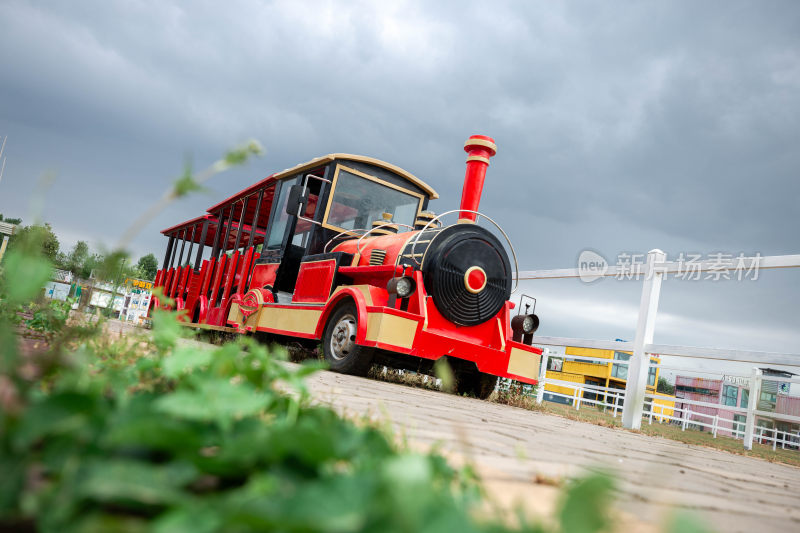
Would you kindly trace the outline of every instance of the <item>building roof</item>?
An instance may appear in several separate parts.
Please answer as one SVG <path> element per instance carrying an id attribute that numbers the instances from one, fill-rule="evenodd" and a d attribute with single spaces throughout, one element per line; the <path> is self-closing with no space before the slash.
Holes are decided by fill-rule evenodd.
<path id="1" fill-rule="evenodd" d="M 799 375 L 785 370 L 779 369 L 766 368 L 762 367 L 761 369 L 764 375 L 768 376 L 789 377 L 796 376 Z"/>

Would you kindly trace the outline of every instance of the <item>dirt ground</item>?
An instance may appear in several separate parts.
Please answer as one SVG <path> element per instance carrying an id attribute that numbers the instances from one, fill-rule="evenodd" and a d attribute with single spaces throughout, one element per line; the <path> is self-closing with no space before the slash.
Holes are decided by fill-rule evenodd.
<path id="1" fill-rule="evenodd" d="M 520 502 L 532 514 L 543 518 L 553 514 L 563 480 L 599 468 L 614 473 L 620 482 L 616 507 L 622 522 L 619 531 L 657 531 L 674 509 L 689 511 L 700 517 L 710 529 L 721 532 L 748 531 L 800 531 L 800 468 L 784 465 L 619 429 L 609 428 L 552 415 L 424 389 L 327 372 L 321 372 L 309 378 L 308 384 L 316 401 L 327 404 L 346 416 L 371 419 L 392 425 L 395 431 L 413 447 L 437 446 L 455 461 L 469 461 L 475 464 L 485 483 L 490 497 L 506 509 Z"/>

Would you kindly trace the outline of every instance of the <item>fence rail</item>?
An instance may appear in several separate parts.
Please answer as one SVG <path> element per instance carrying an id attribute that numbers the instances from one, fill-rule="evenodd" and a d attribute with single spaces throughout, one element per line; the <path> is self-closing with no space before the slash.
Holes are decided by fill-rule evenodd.
<path id="1" fill-rule="evenodd" d="M 689 269 L 693 272 L 717 272 L 720 268 L 720 261 L 707 260 L 690 263 L 683 262 L 667 261 L 661 259 L 655 262 L 650 261 L 646 263 L 621 266 L 611 265 L 603 272 L 582 273 L 579 268 L 552 269 L 546 270 L 520 271 L 517 278 L 519 281 L 543 279 L 558 279 L 588 277 L 617 277 L 624 279 L 633 276 L 643 276 L 649 273 L 668 274 L 683 274 Z M 757 270 L 800 267 L 800 254 L 793 255 L 769 256 L 756 256 L 744 258 L 749 261 L 748 265 L 754 264 Z M 652 252 L 659 250 L 653 250 L 648 255 L 648 259 Z"/>
<path id="2" fill-rule="evenodd" d="M 632 343 L 624 341 L 615 341 L 597 340 L 579 339 L 563 337 L 552 337 L 536 336 L 534 344 L 546 346 L 567 346 L 585 348 L 590 348 L 623 351 L 632 351 Z"/>
<path id="3" fill-rule="evenodd" d="M 729 361 L 738 362 L 770 364 L 796 367 L 800 367 L 800 354 L 796 354 L 756 351 L 682 346 L 655 344 L 646 344 L 644 350 L 648 353 L 653 354 Z"/>
<path id="4" fill-rule="evenodd" d="M 646 263 L 620 266 L 607 266 L 603 270 L 589 273 L 590 277 L 616 277 L 620 279 L 642 281 L 642 291 L 634 342 L 552 337 L 534 337 L 537 346 L 563 346 L 633 352 L 629 361 L 566 355 L 569 359 L 628 365 L 628 375 L 624 392 L 606 387 L 564 381 L 547 378 L 548 354 L 543 355 L 536 401 L 540 403 L 544 400 L 545 387 L 548 383 L 573 389 L 576 393 L 571 397 L 566 394 L 548 391 L 553 396 L 572 398 L 579 408 L 581 402 L 607 406 L 613 405 L 601 400 L 583 398 L 585 390 L 605 398 L 614 394 L 614 409 L 619 399 L 623 401 L 623 426 L 638 430 L 644 416 L 648 416 L 651 424 L 653 416 L 674 420 L 675 416 L 654 413 L 656 396 L 646 391 L 651 356 L 655 355 L 784 366 L 800 368 L 800 354 L 660 344 L 654 343 L 655 319 L 664 275 L 685 273 L 720 272 L 720 262 L 713 260 L 698 261 L 690 264 L 666 260 L 666 255 L 660 249 L 648 252 Z M 782 446 L 796 444 L 800 438 L 784 431 L 773 429 L 772 437 L 765 435 L 771 428 L 755 427 L 756 415 L 800 424 L 800 416 L 770 412 L 757 409 L 764 372 L 754 367 L 748 379 L 750 385 L 747 408 L 679 398 L 675 401 L 687 407 L 673 406 L 673 413 L 680 411 L 683 430 L 689 423 L 709 427 L 716 438 L 720 421 L 732 423 L 731 428 L 739 428 L 743 423 L 713 415 L 711 424 L 688 419 L 692 416 L 707 418 L 711 415 L 691 411 L 691 405 L 747 414 L 742 433 L 744 447 L 751 450 L 755 431 L 759 440 L 772 440 L 774 448 L 780 440 Z M 800 254 L 795 255 L 742 257 L 732 258 L 758 270 L 800 267 Z M 585 278 L 587 274 L 578 268 L 518 272 L 518 280 Z M 770 381 L 800 383 L 800 379 L 768 376 Z M 696 373 L 712 373 L 697 369 Z M 784 432 L 783 439 L 777 436 Z M 722 428 L 733 433 L 733 429 Z"/>
<path id="5" fill-rule="evenodd" d="M 718 409 L 722 407 L 728 412 L 747 414 L 747 408 L 731 406 L 723 406 L 717 403 L 678 398 L 673 406 L 655 403 L 656 399 L 665 399 L 657 394 L 647 393 L 645 403 L 647 409 L 643 417 L 652 425 L 654 421 L 660 423 L 665 421 L 678 424 L 683 432 L 694 427 L 707 428 L 715 439 L 720 432 L 728 433 L 733 439 L 744 439 L 746 435 L 745 427 L 746 423 L 720 415 L 693 410 L 691 406 L 714 408 Z M 554 391 L 547 391 L 542 394 L 563 398 L 572 401 L 576 410 L 587 404 L 610 409 L 614 418 L 621 409 L 625 394 L 623 390 L 582 383 L 558 380 L 547 378 L 546 383 L 572 389 L 574 393 L 570 394 Z M 772 443 L 772 447 L 775 451 L 779 445 L 783 448 L 800 449 L 800 432 L 794 433 L 774 428 L 760 426 L 754 429 L 753 440 L 762 443 Z M 800 417 L 755 409 L 754 413 L 774 420 L 779 419 L 800 421 Z M 595 394 L 595 398 L 589 398 L 584 395 L 588 392 Z M 540 385 L 538 391 L 545 391 Z M 608 401 L 609 396 L 613 401 Z"/>

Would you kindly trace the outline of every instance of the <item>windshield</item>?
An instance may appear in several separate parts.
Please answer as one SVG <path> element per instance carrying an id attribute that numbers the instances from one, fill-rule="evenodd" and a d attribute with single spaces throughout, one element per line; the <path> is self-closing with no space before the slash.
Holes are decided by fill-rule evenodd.
<path id="1" fill-rule="evenodd" d="M 395 188 L 387 183 L 373 178 L 366 178 L 346 170 L 340 166 L 334 192 L 326 217 L 326 224 L 346 230 L 371 228 L 374 221 L 382 219 L 383 213 L 391 213 L 393 222 L 413 227 L 420 205 L 421 197 Z M 408 227 L 400 226 L 399 231 L 408 231 Z"/>

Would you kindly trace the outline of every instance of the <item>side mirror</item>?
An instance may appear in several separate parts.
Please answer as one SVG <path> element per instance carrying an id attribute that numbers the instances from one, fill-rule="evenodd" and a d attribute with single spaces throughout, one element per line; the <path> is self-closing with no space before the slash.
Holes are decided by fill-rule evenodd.
<path id="1" fill-rule="evenodd" d="M 305 187 L 302 185 L 293 185 L 290 189 L 286 209 L 286 213 L 291 216 L 297 216 L 303 214 L 308 200 L 308 194 L 304 194 Z"/>

